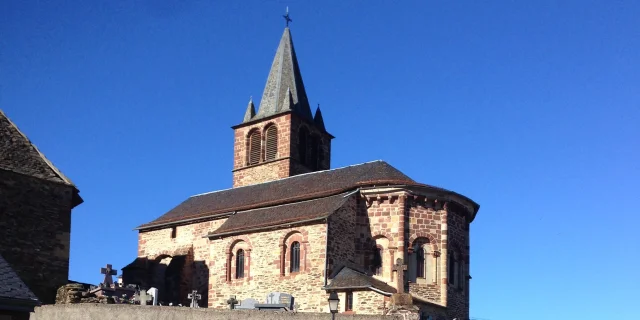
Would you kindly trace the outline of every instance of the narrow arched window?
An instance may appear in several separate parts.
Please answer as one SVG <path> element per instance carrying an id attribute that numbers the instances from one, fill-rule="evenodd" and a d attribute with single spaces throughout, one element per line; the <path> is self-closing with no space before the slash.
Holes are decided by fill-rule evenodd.
<path id="1" fill-rule="evenodd" d="M 416 276 L 419 278 L 425 278 L 425 273 L 426 275 L 425 268 L 425 254 L 423 245 L 419 245 L 415 250 L 416 252 Z"/>
<path id="2" fill-rule="evenodd" d="M 276 159 L 277 155 L 278 147 L 278 134 L 277 129 L 275 125 L 272 125 L 267 128 L 265 135 L 265 161 Z"/>
<path id="3" fill-rule="evenodd" d="M 375 271 L 374 269 L 376 275 L 382 275 L 383 269 L 383 249 L 380 247 L 376 247 L 374 253 L 373 265 L 375 269 Z"/>
<path id="4" fill-rule="evenodd" d="M 456 278 L 455 269 L 454 256 L 453 254 L 449 254 L 448 257 L 448 274 L 447 276 L 449 285 L 450 284 L 455 284 L 455 276 Z"/>
<path id="5" fill-rule="evenodd" d="M 250 134 L 249 139 L 248 162 L 249 165 L 254 165 L 260 163 L 261 147 L 261 137 L 260 132 L 257 130 Z"/>
<path id="6" fill-rule="evenodd" d="M 236 279 L 239 279 L 244 277 L 244 251 L 241 249 L 239 249 L 236 254 Z"/>
<path id="7" fill-rule="evenodd" d="M 290 256 L 290 272 L 299 272 L 300 268 L 300 243 L 296 241 L 292 243 L 291 247 Z"/>
<path id="8" fill-rule="evenodd" d="M 308 132 L 306 128 L 302 127 L 301 127 L 298 133 L 298 153 L 299 159 L 301 164 L 306 165 L 308 157 L 307 158 L 308 138 Z"/>
<path id="9" fill-rule="evenodd" d="M 317 170 L 318 166 L 318 151 L 319 139 L 316 137 L 312 136 L 311 138 L 310 136 L 310 147 L 307 166 L 312 170 Z"/>

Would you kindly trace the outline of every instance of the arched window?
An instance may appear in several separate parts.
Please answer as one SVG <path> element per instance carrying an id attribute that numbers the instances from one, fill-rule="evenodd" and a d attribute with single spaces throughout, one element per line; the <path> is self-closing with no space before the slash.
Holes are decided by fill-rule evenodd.
<path id="1" fill-rule="evenodd" d="M 302 126 L 299 130 L 298 135 L 298 150 L 300 163 L 305 164 L 306 166 L 308 157 L 307 158 L 308 138 L 308 132 L 306 128 Z"/>
<path id="2" fill-rule="evenodd" d="M 412 252 L 410 257 L 409 274 L 410 278 L 420 284 L 433 284 L 437 283 L 438 275 L 438 260 L 437 256 L 433 251 L 432 245 L 428 238 L 418 238 L 412 246 Z"/>
<path id="3" fill-rule="evenodd" d="M 267 161 L 276 159 L 277 155 L 278 147 L 278 136 L 277 127 L 274 125 L 270 125 L 267 129 L 265 135 L 265 160 Z"/>
<path id="4" fill-rule="evenodd" d="M 261 133 L 257 130 L 250 134 L 249 139 L 248 162 L 249 165 L 254 165 L 260 163 L 261 147 Z"/>
<path id="5" fill-rule="evenodd" d="M 455 285 L 455 281 L 456 275 L 455 269 L 454 254 L 451 254 L 451 252 L 448 256 L 448 274 L 447 276 L 449 285 L 450 284 Z"/>
<path id="6" fill-rule="evenodd" d="M 420 244 L 420 245 L 415 248 L 414 251 L 416 255 L 416 276 L 419 278 L 425 278 L 426 271 L 425 268 L 425 254 L 423 245 Z"/>
<path id="7" fill-rule="evenodd" d="M 318 137 L 314 136 L 310 137 L 310 147 L 307 166 L 312 170 L 316 170 L 318 167 L 318 149 L 319 141 Z"/>
<path id="8" fill-rule="evenodd" d="M 382 275 L 383 271 L 383 249 L 380 247 L 376 247 L 374 250 L 374 255 L 373 259 L 372 264 L 374 268 L 375 275 Z"/>
<path id="9" fill-rule="evenodd" d="M 292 243 L 290 253 L 290 272 L 299 272 L 300 268 L 300 243 L 296 241 Z"/>
<path id="10" fill-rule="evenodd" d="M 239 249 L 236 254 L 236 279 L 244 278 L 244 250 L 240 249 Z"/>

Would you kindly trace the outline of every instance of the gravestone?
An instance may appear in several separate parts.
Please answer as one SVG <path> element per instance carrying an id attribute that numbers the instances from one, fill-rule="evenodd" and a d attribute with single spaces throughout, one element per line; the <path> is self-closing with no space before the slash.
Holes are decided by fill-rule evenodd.
<path id="1" fill-rule="evenodd" d="M 152 305 L 157 306 L 158 304 L 157 297 L 158 299 L 158 289 L 154 287 L 153 287 L 146 291 L 147 293 L 147 294 L 151 295 L 153 299 L 152 300 Z"/>
<path id="2" fill-rule="evenodd" d="M 288 293 L 276 292 L 272 292 L 267 295 L 266 302 L 265 304 L 256 304 L 255 307 L 260 310 L 279 310 L 283 309 L 288 310 L 292 310 L 294 305 L 294 297 Z"/>
<path id="3" fill-rule="evenodd" d="M 198 301 L 201 300 L 201 294 L 199 294 L 197 290 L 193 290 L 192 293 L 189 293 L 187 298 L 191 300 L 190 307 L 193 308 L 199 308 L 199 306 Z"/>
<path id="4" fill-rule="evenodd" d="M 141 290 L 138 297 L 140 305 L 147 305 L 148 299 L 147 292 L 145 290 Z"/>
<path id="5" fill-rule="evenodd" d="M 117 270 L 113 270 L 111 264 L 107 264 L 105 268 L 101 268 L 101 274 L 104 274 L 104 279 L 102 283 L 105 287 L 110 287 L 113 285 L 113 281 L 112 276 L 118 275 L 117 274 Z"/>
<path id="6" fill-rule="evenodd" d="M 241 301 L 240 305 L 235 308 L 238 309 L 255 309 L 255 305 L 258 304 L 258 301 L 254 299 L 250 298 L 249 298 Z"/>
<path id="7" fill-rule="evenodd" d="M 235 305 L 238 304 L 238 300 L 236 300 L 236 295 L 232 296 L 226 301 L 229 306 L 229 307 L 231 310 L 235 309 Z"/>

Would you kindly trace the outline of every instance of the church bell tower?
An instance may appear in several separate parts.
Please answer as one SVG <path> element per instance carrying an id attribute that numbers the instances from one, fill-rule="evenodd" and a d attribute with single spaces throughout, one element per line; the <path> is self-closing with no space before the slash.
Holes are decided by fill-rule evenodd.
<path id="1" fill-rule="evenodd" d="M 334 137 L 326 131 L 319 106 L 313 116 L 307 97 L 293 44 L 290 30 L 287 25 L 282 36 L 274 58 L 257 112 L 252 100 L 249 101 L 242 123 L 234 126 L 234 153 L 233 188 L 271 181 L 305 173 L 330 169 L 331 141 Z M 287 24 L 290 20 L 286 14 Z"/>

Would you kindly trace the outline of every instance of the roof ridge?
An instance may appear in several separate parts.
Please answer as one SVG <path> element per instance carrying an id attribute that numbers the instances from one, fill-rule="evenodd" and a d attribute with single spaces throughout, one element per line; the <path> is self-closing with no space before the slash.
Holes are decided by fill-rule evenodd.
<path id="1" fill-rule="evenodd" d="M 388 163 L 383 160 L 374 160 L 370 161 L 336 168 L 305 173 L 292 176 L 270 181 L 259 183 L 247 185 L 239 187 L 222 189 L 218 190 L 201 193 L 190 196 L 189 198 L 199 197 L 200 196 L 212 194 L 219 192 L 244 188 L 251 187 L 258 185 L 264 185 L 277 182 L 295 178 L 305 176 L 321 173 L 339 170 L 363 165 L 373 163 L 379 162 Z"/>
<path id="2" fill-rule="evenodd" d="M 18 127 L 4 112 L 1 108 L 0 110 L 0 116 L 3 116 L 8 121 L 9 125 L 13 127 L 17 132 L 19 134 L 25 139 L 28 144 L 28 146 L 34 149 L 42 161 L 44 161 L 47 166 L 65 183 L 74 186 L 76 185 L 58 169 L 38 148 Z"/>

